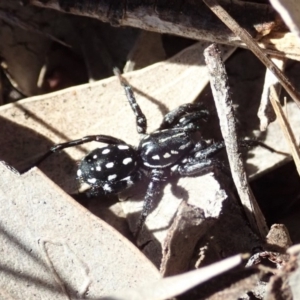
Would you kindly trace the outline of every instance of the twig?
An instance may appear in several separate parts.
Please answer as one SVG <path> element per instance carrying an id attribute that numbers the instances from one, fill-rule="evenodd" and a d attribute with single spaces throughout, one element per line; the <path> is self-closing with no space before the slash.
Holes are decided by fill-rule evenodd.
<path id="1" fill-rule="evenodd" d="M 221 58 L 220 51 L 214 43 L 204 51 L 205 60 L 210 74 L 210 83 L 216 106 L 220 122 L 221 131 L 225 144 L 233 179 L 251 227 L 254 231 L 259 233 L 263 240 L 267 234 L 268 230 L 264 217 L 259 207 L 248 183 L 246 174 L 240 152 L 236 130 L 236 125 L 233 106 L 228 84 L 228 80 L 224 65 Z"/>
<path id="2" fill-rule="evenodd" d="M 98 1 L 94 0 L 86 1 L 78 0 L 70 1 L 50 0 L 52 1 L 34 0 L 28 0 L 29 3 L 37 6 L 54 9 L 74 14 L 87 16 L 99 19 L 104 22 L 109 22 L 114 25 L 121 26 L 128 26 L 140 28 L 145 30 L 182 36 L 188 38 L 224 44 L 241 47 L 246 47 L 244 43 L 237 38 L 215 17 L 202 1 L 187 0 L 159 1 L 125 1 L 121 0 L 107 1 Z M 295 34 L 285 34 L 288 32 L 281 26 L 277 26 L 282 22 L 277 17 L 270 5 L 241 1 L 223 1 L 224 7 L 230 9 L 231 14 L 256 38 L 264 37 L 260 41 L 266 52 L 273 55 L 286 57 L 300 61 L 300 44 Z"/>
<path id="3" fill-rule="evenodd" d="M 206 5 L 215 13 L 222 22 L 228 26 L 228 28 L 232 30 L 247 46 L 273 74 L 277 77 L 281 84 L 287 92 L 300 108 L 300 94 L 289 81 L 285 75 L 281 71 L 268 57 L 265 51 L 260 48 L 255 40 L 251 36 L 247 31 L 240 27 L 238 23 L 220 6 L 216 0 L 203 0 Z"/>
<path id="4" fill-rule="evenodd" d="M 267 130 L 268 125 L 272 122 L 275 121 L 276 117 L 274 110 L 270 101 L 270 86 L 274 86 L 278 93 L 279 95 L 280 93 L 282 88 L 278 80 L 274 75 L 269 69 L 266 69 L 266 71 L 263 90 L 260 101 L 260 106 L 257 115 L 259 117 L 260 121 L 260 130 L 263 131 Z M 286 60 L 284 58 L 270 57 L 275 64 L 282 70 L 284 69 Z"/>
<path id="5" fill-rule="evenodd" d="M 279 123 L 283 132 L 285 138 L 288 144 L 297 169 L 299 176 L 300 174 L 300 152 L 295 138 L 291 128 L 285 116 L 279 101 L 278 96 L 276 90 L 272 85 L 270 88 L 270 99 Z"/>

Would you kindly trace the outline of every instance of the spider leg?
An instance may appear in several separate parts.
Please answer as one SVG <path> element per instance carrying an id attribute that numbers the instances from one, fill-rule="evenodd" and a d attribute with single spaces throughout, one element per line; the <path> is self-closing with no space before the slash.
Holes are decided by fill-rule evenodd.
<path id="1" fill-rule="evenodd" d="M 204 159 L 211 156 L 215 155 L 222 150 L 225 149 L 225 145 L 224 141 L 216 142 L 210 145 L 206 145 L 208 144 L 204 141 L 203 141 L 196 143 L 194 147 L 191 152 L 191 153 L 195 153 L 193 157 L 198 159 Z"/>
<path id="2" fill-rule="evenodd" d="M 184 130 L 185 131 L 193 132 L 201 129 L 203 125 L 203 120 L 204 122 L 207 120 L 206 115 L 204 111 L 195 111 L 197 112 L 190 113 L 179 119 L 179 120 L 178 124 L 173 127 L 176 128 L 180 128 Z"/>
<path id="3" fill-rule="evenodd" d="M 246 139 L 240 139 L 238 142 L 240 147 L 249 148 L 251 148 L 259 146 L 266 149 L 267 150 L 271 152 L 276 153 L 287 156 L 289 156 L 289 154 L 284 152 L 279 151 L 271 147 L 260 141 L 254 139 L 250 139 L 244 140 Z"/>
<path id="4" fill-rule="evenodd" d="M 146 219 L 150 212 L 153 206 L 153 202 L 155 198 L 157 198 L 160 194 L 162 190 L 162 187 L 166 179 L 165 172 L 164 170 L 160 169 L 153 169 L 151 172 L 151 177 L 150 182 L 147 189 L 143 204 L 143 208 L 136 226 L 135 237 L 139 237 L 138 236 L 142 229 Z"/>
<path id="5" fill-rule="evenodd" d="M 197 123 L 202 120 L 206 121 L 208 119 L 209 113 L 205 108 L 203 104 L 201 103 L 188 103 L 182 105 L 175 109 L 165 115 L 163 120 L 159 128 L 159 130 L 166 129 L 179 126 L 184 127 L 188 125 L 189 124 Z"/>
<path id="6" fill-rule="evenodd" d="M 37 166 L 43 161 L 47 158 L 54 153 L 70 147 L 76 146 L 87 143 L 93 141 L 109 144 L 126 144 L 125 142 L 119 139 L 110 136 L 102 135 L 90 135 L 92 136 L 87 136 L 80 139 L 75 140 L 55 145 L 49 149 L 46 153 L 33 164 L 33 166 Z M 21 171 L 21 173 L 23 173 L 27 171 L 33 167 L 31 166 Z"/>
<path id="7" fill-rule="evenodd" d="M 195 153 L 194 157 L 198 159 L 204 159 L 211 156 L 215 155 L 226 147 L 224 141 L 220 141 L 207 146 L 207 142 L 203 141 L 195 144 L 194 148 L 192 149 L 191 153 Z M 243 148 L 252 148 L 258 146 L 262 147 L 271 152 L 280 153 L 278 154 L 286 155 L 286 153 L 281 152 L 259 141 L 251 139 L 247 140 L 241 138 L 238 142 L 239 146 Z"/>
<path id="8" fill-rule="evenodd" d="M 208 173 L 215 168 L 222 170 L 226 174 L 230 176 L 230 171 L 220 160 L 211 158 L 226 147 L 224 141 L 217 142 L 210 145 L 203 141 L 196 143 L 194 147 L 191 151 L 189 156 L 185 158 L 182 162 L 174 166 L 173 170 L 173 174 L 178 174 L 182 176 L 200 176 Z"/>
<path id="9" fill-rule="evenodd" d="M 206 142 L 198 142 L 191 151 L 190 156 L 185 159 L 180 163 L 173 168 L 173 174 L 178 174 L 182 176 L 199 176 L 207 173 L 214 169 L 215 167 L 222 170 L 225 174 L 230 175 L 230 171 L 222 162 L 217 159 L 210 158 L 215 155 L 226 147 L 224 141 L 220 141 L 212 144 L 208 146 Z M 258 146 L 260 146 L 272 152 L 279 152 L 260 141 L 252 140 L 239 140 L 239 146 L 247 148 Z"/>
<path id="10" fill-rule="evenodd" d="M 199 159 L 195 159 L 193 160 L 189 160 L 191 161 L 185 163 L 179 164 L 173 172 L 173 174 L 176 174 L 182 176 L 200 176 L 208 173 L 212 171 L 216 168 L 222 170 L 225 174 L 230 175 L 230 172 L 222 162 L 216 159 L 205 159 L 197 160 Z"/>
<path id="11" fill-rule="evenodd" d="M 121 84 L 124 88 L 127 99 L 136 117 L 136 121 L 137 131 L 140 134 L 145 134 L 147 129 L 147 120 L 135 98 L 134 93 L 131 87 L 125 80 L 121 75 L 119 70 L 116 68 L 113 69 L 114 73 L 119 79 Z"/>

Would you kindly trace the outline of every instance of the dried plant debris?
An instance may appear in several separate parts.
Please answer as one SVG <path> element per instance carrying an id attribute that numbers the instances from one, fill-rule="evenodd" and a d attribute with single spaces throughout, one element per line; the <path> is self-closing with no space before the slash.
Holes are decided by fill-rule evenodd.
<path id="1" fill-rule="evenodd" d="M 299 282 L 299 244 L 288 249 L 287 253 L 291 256 L 283 267 L 270 279 L 270 283 L 268 285 L 268 291 L 265 299 L 269 300 L 276 299 L 298 299 L 300 295 Z"/>
<path id="2" fill-rule="evenodd" d="M 235 19 L 231 17 L 229 13 L 221 6 L 220 6 L 216 0 L 203 0 L 206 4 L 218 17 L 225 24 L 243 41 L 257 58 L 276 76 L 278 80 L 289 95 L 295 101 L 300 109 L 300 94 L 298 90 L 291 83 L 285 75 L 272 61 L 264 52 L 255 40 L 253 39 L 248 31 L 241 27 Z"/>
<path id="3" fill-rule="evenodd" d="M 244 44 L 233 34 L 216 18 L 211 13 L 202 1 L 197 2 L 191 1 L 173 1 L 171 6 L 168 2 L 150 3 L 142 1 L 141 2 L 125 3 L 121 1 L 115 1 L 113 5 L 109 5 L 96 1 L 61 1 L 55 0 L 49 1 L 31 0 L 30 3 L 39 6 L 49 8 L 53 8 L 57 10 L 74 14 L 87 16 L 119 26 L 130 26 L 140 28 L 146 30 L 178 35 L 188 38 L 232 45 L 233 46 L 244 46 Z M 294 59 L 299 59 L 299 50 L 300 44 L 295 35 L 289 33 L 282 23 L 281 19 L 278 19 L 271 6 L 266 4 L 260 4 L 253 2 L 243 2 L 241 1 L 233 3 L 225 0 L 221 2 L 224 7 L 230 10 L 232 15 L 240 22 L 242 26 L 250 32 L 255 38 L 260 39 L 261 45 L 270 54 L 285 56 Z"/>
<path id="4" fill-rule="evenodd" d="M 298 4 L 296 0 L 291 1 L 285 0 L 270 0 L 271 5 L 275 8 L 286 24 L 292 32 L 295 32 L 300 38 L 300 10 Z"/>
<path id="5" fill-rule="evenodd" d="M 243 263 L 244 257 L 241 255 L 234 256 L 198 270 L 191 271 L 180 275 L 164 278 L 157 282 L 153 284 L 148 285 L 143 288 L 135 290 L 127 291 L 113 295 L 118 299 L 137 299 L 135 300 L 144 299 L 154 300 L 161 299 L 168 299 L 172 297 L 177 296 L 188 290 L 192 287 L 198 285 L 218 276 L 221 274 L 239 266 Z"/>
<path id="6" fill-rule="evenodd" d="M 290 257 L 284 266 L 277 270 L 269 267 L 249 268 L 244 269 L 243 267 L 236 268 L 247 258 L 239 255 L 224 260 L 206 267 L 201 268 L 198 270 L 187 272 L 181 275 L 173 276 L 162 279 L 153 284 L 148 284 L 141 288 L 134 290 L 127 290 L 111 295 L 117 299 L 165 299 L 177 296 L 189 290 L 192 286 L 199 285 L 196 289 L 181 296 L 180 299 L 208 299 L 212 300 L 219 299 L 242 299 L 246 300 L 255 299 L 278 299 L 279 296 L 282 299 L 297 299 L 299 291 L 298 278 L 298 266 L 297 259 L 299 251 L 299 244 L 288 250 Z M 269 285 L 266 278 L 271 278 Z M 224 271 L 225 275 L 221 275 Z"/>
<path id="7" fill-rule="evenodd" d="M 49 180 L 46 176 L 36 169 L 22 176 L 8 169 L 1 163 L 0 199 L 1 221 L 1 267 L 0 286 L 13 295 L 14 299 L 32 299 L 36 293 L 43 299 L 61 299 L 96 298 L 120 289 L 136 287 L 143 284 L 156 281 L 159 277 L 159 273 L 154 267 L 127 239 L 122 237 L 118 232 L 104 222 L 94 216 L 82 207 Z"/>
<path id="8" fill-rule="evenodd" d="M 0 169 L 1 250 L 5 254 L 0 257 L 0 299 L 32 299 L 38 295 L 44 299 L 165 299 L 175 297 L 179 299 L 286 299 L 298 297 L 298 248 L 289 248 L 294 243 L 300 243 L 300 182 L 295 167 L 289 157 L 257 147 L 234 154 L 244 160 L 252 189 L 262 211 L 260 219 L 267 219 L 260 233 L 247 220 L 248 211 L 241 204 L 232 182 L 225 150 L 215 156 L 221 163 L 202 176 L 176 177 L 166 180 L 162 193 L 157 198 L 138 237 L 133 237 L 149 181 L 145 180 L 118 195 L 87 197 L 88 184 L 82 185 L 76 180 L 77 162 L 100 143 L 95 142 L 70 148 L 51 156 L 36 168 L 22 175 L 17 172 L 32 166 L 52 145 L 96 134 L 109 135 L 123 140 L 130 145 L 137 146 L 141 138 L 136 131 L 135 118 L 118 79 L 111 70 L 116 66 L 124 72 L 123 77 L 132 86 L 138 102 L 147 118 L 149 134 L 157 129 L 166 113 L 184 103 L 203 103 L 209 112 L 209 120 L 202 125 L 195 137 L 213 144 L 222 139 L 212 94 L 208 86 L 209 72 L 205 64 L 203 53 L 213 40 L 230 46 L 220 46 L 228 77 L 228 94 L 233 103 L 221 116 L 229 112 L 235 120 L 236 134 L 239 138 L 256 139 L 282 152 L 289 152 L 281 131 L 289 126 L 294 134 L 293 148 L 298 149 L 299 109 L 282 88 L 280 95 L 278 83 L 284 72 L 290 80 L 291 91 L 299 90 L 299 47 L 297 8 L 287 16 L 277 8 L 281 18 L 268 3 L 259 4 L 248 1 L 218 1 L 254 39 L 245 45 L 200 1 L 154 2 L 114 1 L 109 7 L 98 1 L 22 1 L 0 1 L 0 129 L 0 159 L 6 162 Z M 251 52 L 234 46 L 248 47 L 257 42 L 271 60 L 280 59 L 278 67 L 282 72 L 277 77 L 270 73 Z M 286 120 L 282 130 L 269 103 L 274 85 L 278 96 L 277 105 L 287 97 L 279 116 Z M 225 76 L 213 76 L 212 81 L 216 80 L 226 85 Z M 289 10 L 286 1 L 280 0 L 281 4 Z"/>
<path id="9" fill-rule="evenodd" d="M 266 235 L 267 226 L 264 218 L 249 185 L 241 156 L 240 149 L 241 148 L 237 133 L 236 121 L 234 113 L 233 105 L 228 83 L 228 78 L 226 73 L 225 66 L 222 61 L 218 47 L 214 43 L 205 50 L 204 54 L 210 75 L 210 83 L 220 122 L 220 127 L 225 144 L 228 158 L 231 169 L 231 173 L 238 193 L 245 210 L 248 220 L 253 231 L 259 233 L 262 238 Z"/>
<path id="10" fill-rule="evenodd" d="M 266 72 L 263 90 L 261 98 L 260 106 L 257 114 L 260 120 L 260 129 L 261 131 L 265 131 L 270 123 L 274 121 L 275 121 L 276 117 L 275 113 L 270 101 L 270 87 L 273 86 L 276 90 L 277 94 L 280 95 L 281 91 L 281 86 L 278 81 L 278 80 L 274 74 L 268 69 L 267 68 Z M 276 64 L 279 69 L 284 70 L 284 68 L 286 61 L 285 59 L 279 59 L 275 57 L 271 57 L 272 61 Z"/>
<path id="11" fill-rule="evenodd" d="M 292 246 L 292 242 L 287 229 L 285 225 L 281 224 L 273 224 L 270 229 L 267 236 L 266 237 L 266 247 L 270 250 L 276 251 L 279 252 L 284 253 L 286 252 L 288 248 Z"/>

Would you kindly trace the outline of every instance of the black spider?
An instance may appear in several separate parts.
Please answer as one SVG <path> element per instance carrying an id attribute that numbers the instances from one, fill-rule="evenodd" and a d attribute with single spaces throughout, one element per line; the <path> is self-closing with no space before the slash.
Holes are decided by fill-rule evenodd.
<path id="1" fill-rule="evenodd" d="M 80 180 L 89 184 L 91 188 L 89 194 L 94 195 L 102 193 L 107 194 L 118 193 L 132 186 L 139 180 L 143 174 L 151 179 L 147 189 L 141 214 L 135 231 L 138 235 L 152 207 L 153 200 L 159 195 L 163 185 L 169 176 L 177 175 L 182 176 L 190 176 L 201 175 L 208 172 L 214 166 L 222 167 L 221 163 L 212 157 L 225 147 L 223 141 L 209 144 L 202 139 L 195 142 L 192 135 L 193 132 L 200 131 L 202 122 L 207 120 L 209 114 L 202 104 L 184 104 L 164 116 L 162 123 L 158 129 L 150 134 L 146 134 L 147 121 L 138 104 L 131 88 L 121 76 L 119 72 L 114 70 L 124 88 L 129 103 L 136 117 L 137 132 L 142 136 L 138 147 L 134 147 L 119 139 L 110 136 L 102 135 L 87 136 L 80 139 L 56 145 L 49 150 L 36 164 L 37 165 L 47 157 L 53 153 L 66 148 L 83 144 L 91 141 L 95 141 L 108 144 L 106 147 L 93 150 L 80 161 L 78 168 L 77 175 Z M 255 141 L 255 145 L 259 144 L 269 148 L 261 143 Z"/>

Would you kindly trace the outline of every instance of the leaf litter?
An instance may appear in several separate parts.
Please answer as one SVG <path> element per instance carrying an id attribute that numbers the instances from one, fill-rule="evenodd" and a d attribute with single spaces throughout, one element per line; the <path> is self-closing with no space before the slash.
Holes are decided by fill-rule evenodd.
<path id="1" fill-rule="evenodd" d="M 132 299 L 135 292 L 140 293 L 137 299 L 145 299 L 145 293 L 151 299 L 162 299 L 173 297 L 190 289 L 192 284 L 182 282 L 182 289 L 174 290 L 179 285 L 175 276 L 173 281 L 157 281 L 160 276 L 148 259 L 166 276 L 175 275 L 197 267 L 201 267 L 238 253 L 249 252 L 260 244 L 258 237 L 248 226 L 227 178 L 217 172 L 196 178 L 182 178 L 173 181 L 165 187 L 163 196 L 147 220 L 145 228 L 137 244 L 147 257 L 142 256 L 139 251 L 117 232 L 76 203 L 68 194 L 78 194 L 79 187 L 75 177 L 77 161 L 86 153 L 98 145 L 92 143 L 81 147 L 72 148 L 51 157 L 38 168 L 51 179 L 46 178 L 39 170 L 33 169 L 21 176 L 8 170 L 5 166 L 1 167 L 2 244 L 6 254 L 5 260 L 1 260 L 5 274 L 1 283 L 1 295 L 12 295 L 19 300 L 26 292 L 29 298 L 37 291 L 52 300 L 54 296 L 65 298 L 98 298 L 105 295 L 114 295 L 115 291 L 126 290 L 123 294 L 124 299 Z M 112 77 L 94 83 L 77 86 L 53 93 L 29 98 L 0 107 L 1 135 L 1 159 L 18 170 L 26 168 L 54 144 L 93 134 L 105 134 L 118 137 L 133 145 L 137 145 L 139 138 L 135 128 L 134 118 L 117 79 Z M 143 69 L 126 73 L 125 77 L 135 90 L 137 99 L 148 119 L 150 133 L 157 127 L 165 113 L 181 104 L 191 102 L 198 98 L 212 108 L 207 89 L 208 77 L 202 52 L 209 45 L 200 42 L 184 50 L 168 60 L 151 65 Z M 225 279 L 221 277 L 202 289 L 203 295 L 215 293 L 215 297 L 224 297 L 225 294 L 248 299 L 245 293 L 250 290 L 259 298 L 266 293 L 264 277 L 271 272 L 259 267 L 247 271 L 248 282 L 241 280 L 229 288 L 224 288 L 229 282 L 233 283 L 236 275 L 240 280 L 244 269 L 238 269 Z M 94 209 L 110 211 L 105 220 L 112 223 L 114 212 L 129 222 L 129 230 L 125 230 L 122 222 L 123 231 L 131 241 L 130 232 L 134 228 L 142 203 L 145 188 L 142 184 L 134 190 L 127 191 L 119 196 L 120 202 Z M 247 161 L 250 176 L 261 176 L 276 165 L 281 165 L 285 158 L 277 154 L 271 154 L 265 150 L 254 148 Z M 263 134 L 263 142 L 281 151 L 287 151 L 278 125 L 275 121 L 269 125 L 267 134 Z M 298 272 L 285 267 L 279 272 L 272 270 L 275 277 L 271 277 L 270 285 L 276 281 L 276 276 L 290 278 L 293 295 L 298 293 L 293 281 Z M 296 133 L 299 125 L 298 111 L 294 103 L 287 103 L 288 121 Z M 294 251 L 291 256 L 282 258 L 282 266 L 289 266 L 297 258 L 298 252 Z M 213 121 L 208 124 L 210 138 L 218 138 Z M 234 51 L 232 47 L 223 49 L 224 59 Z M 88 200 L 87 207 L 96 206 L 101 199 Z M 275 297 L 274 289 L 268 287 L 268 299 Z M 161 60 L 164 54 L 160 53 L 153 61 Z M 18 280 L 20 271 L 24 274 L 22 280 Z M 132 55 L 133 59 L 139 60 L 139 55 Z M 251 135 L 262 135 L 252 130 Z M 203 282 L 198 278 L 195 285 Z M 136 66 L 146 65 L 144 61 Z M 18 282 L 18 289 L 12 285 Z M 146 286 L 141 292 L 140 285 Z M 160 284 L 166 284 L 167 288 L 163 288 Z M 128 65 L 128 69 L 136 68 Z"/>

